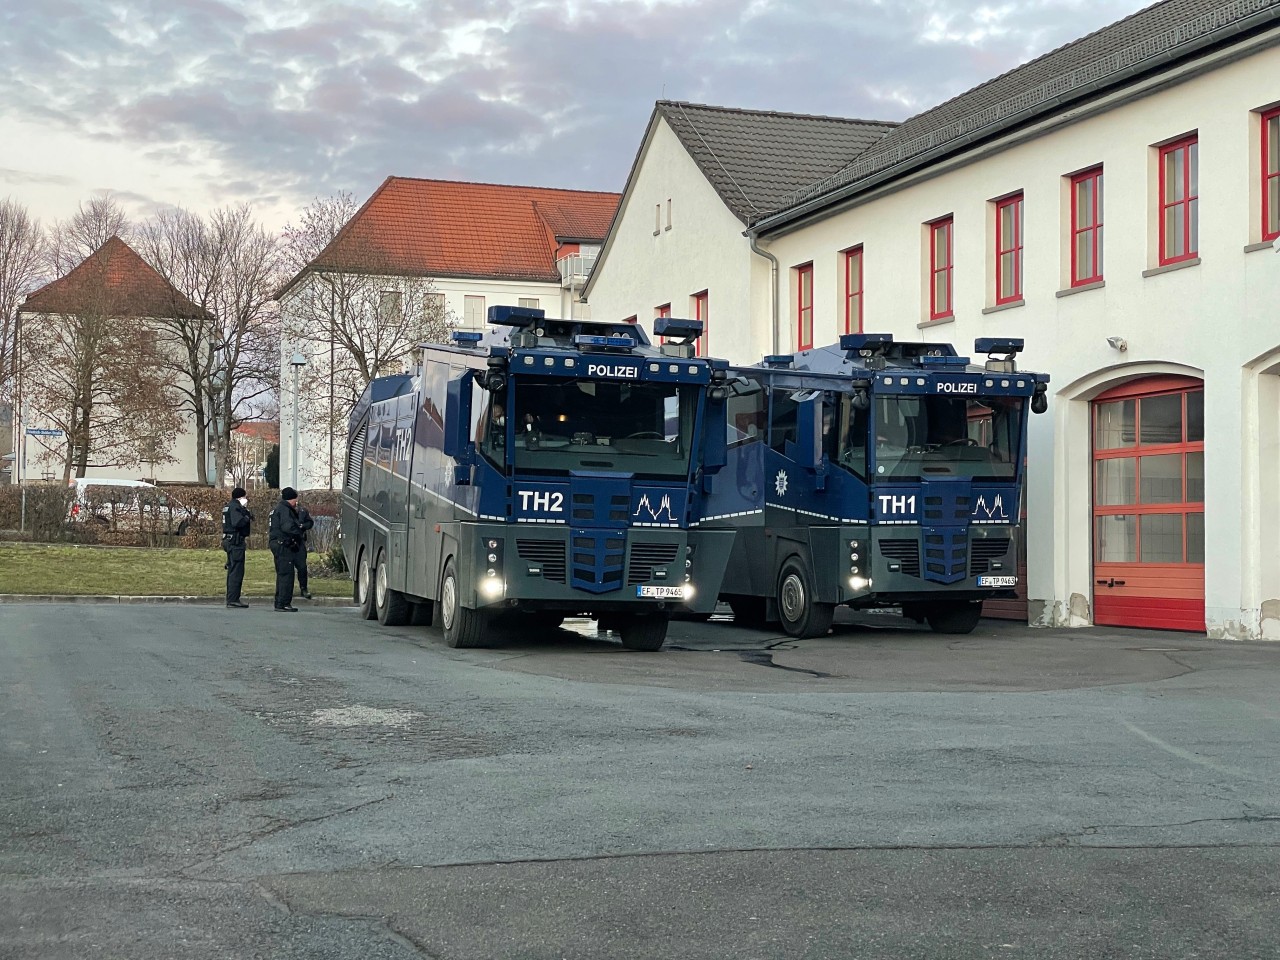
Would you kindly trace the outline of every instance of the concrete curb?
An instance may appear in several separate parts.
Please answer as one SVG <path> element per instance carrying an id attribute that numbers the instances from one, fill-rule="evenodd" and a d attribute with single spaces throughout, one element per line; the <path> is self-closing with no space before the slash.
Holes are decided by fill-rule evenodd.
<path id="1" fill-rule="evenodd" d="M 0 594 L 0 604 L 10 603 L 159 604 L 187 604 L 220 605 L 225 603 L 225 597 L 193 596 L 121 596 L 99 595 L 26 595 Z M 323 607 L 348 607 L 355 606 L 350 599 L 339 597 L 317 597 L 311 601 L 295 598 L 302 609 L 308 606 Z M 273 598 L 247 596 L 242 599 L 253 606 L 270 606 Z"/>

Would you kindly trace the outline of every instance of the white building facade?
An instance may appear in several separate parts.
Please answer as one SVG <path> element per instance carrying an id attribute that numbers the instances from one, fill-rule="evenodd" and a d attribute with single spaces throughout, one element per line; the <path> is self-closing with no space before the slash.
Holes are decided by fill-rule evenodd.
<path id="1" fill-rule="evenodd" d="M 1158 5 L 906 123 L 833 175 L 721 241 L 686 287 L 708 290 L 712 304 L 748 297 L 737 313 L 715 312 L 712 351 L 739 362 L 830 342 L 846 331 L 890 332 L 898 339 L 947 341 L 966 354 L 976 337 L 1011 336 L 1027 340 L 1021 366 L 1052 374 L 1050 413 L 1033 419 L 1028 454 L 1027 596 L 1030 621 L 1047 625 L 1111 624 L 1182 629 L 1225 638 L 1280 638 L 1280 261 L 1272 246 L 1280 226 L 1280 5 L 1266 0 Z M 615 228 L 587 292 L 598 315 L 610 317 L 668 293 L 662 282 L 646 297 L 614 262 L 645 258 L 641 225 Z M 741 265 L 738 251 L 752 240 L 778 263 L 776 312 L 765 255 Z M 658 167 L 632 173 L 636 184 L 660 180 Z M 1184 19 L 1171 29 L 1167 16 L 1176 9 Z"/>

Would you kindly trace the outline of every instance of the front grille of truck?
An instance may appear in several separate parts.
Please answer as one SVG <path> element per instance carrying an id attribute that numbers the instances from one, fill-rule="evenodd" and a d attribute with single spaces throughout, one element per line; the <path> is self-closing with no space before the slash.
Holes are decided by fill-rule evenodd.
<path id="1" fill-rule="evenodd" d="M 880 554 L 887 559 L 901 564 L 901 573 L 919 578 L 920 572 L 919 544 L 915 539 L 884 539 L 879 541 Z"/>
<path id="2" fill-rule="evenodd" d="M 627 581 L 628 585 L 637 585 L 652 579 L 655 568 L 665 567 L 675 561 L 679 548 L 677 543 L 633 543 L 631 550 Z"/>
<path id="3" fill-rule="evenodd" d="M 942 583 L 953 583 L 963 578 L 967 569 L 968 551 L 968 532 L 962 528 L 935 528 L 930 532 L 926 532 L 923 539 L 925 545 L 924 558 L 925 580 Z"/>
<path id="4" fill-rule="evenodd" d="M 541 567 L 543 579 L 559 583 L 566 583 L 565 545 L 563 541 L 551 540 L 517 539 L 516 543 L 518 556 L 523 560 Z"/>
<path id="5" fill-rule="evenodd" d="M 975 540 L 971 544 L 970 567 L 970 575 L 977 575 L 989 573 L 991 561 L 1003 558 L 1009 550 L 1010 540 L 1006 538 Z"/>
<path id="6" fill-rule="evenodd" d="M 572 542 L 573 558 L 571 585 L 576 588 L 599 594 L 619 589 L 623 584 L 624 562 L 626 538 L 613 531 L 575 531 Z"/>
<path id="7" fill-rule="evenodd" d="M 962 493 L 954 489 L 947 488 L 942 496 L 936 493 L 925 495 L 923 499 L 924 511 L 924 521 L 929 524 L 946 525 L 959 521 L 968 521 L 970 514 L 970 497 L 967 492 Z"/>
<path id="8" fill-rule="evenodd" d="M 629 518 L 629 509 L 630 497 L 629 493 L 601 495 L 593 493 L 573 492 L 571 500 L 571 519 L 574 524 L 596 527 L 614 527 L 625 525 Z"/>

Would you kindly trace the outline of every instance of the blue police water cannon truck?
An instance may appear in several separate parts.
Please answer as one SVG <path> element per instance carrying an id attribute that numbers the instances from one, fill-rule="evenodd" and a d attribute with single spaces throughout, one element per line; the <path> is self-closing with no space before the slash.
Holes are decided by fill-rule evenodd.
<path id="1" fill-rule="evenodd" d="M 491 307 L 489 333 L 457 331 L 450 345 L 424 344 L 414 373 L 373 380 L 352 413 L 342 504 L 342 544 L 362 614 L 385 625 L 437 622 L 451 647 L 483 646 L 498 625 L 555 628 L 568 616 L 594 616 L 630 649 L 658 650 L 674 613 L 706 614 L 714 608 L 736 531 L 731 527 L 701 530 L 692 524 L 726 456 L 727 362 L 693 356 L 701 322 L 664 318 L 654 328 L 667 341 L 656 347 L 636 325 L 546 318 L 540 309 Z"/>
<path id="2" fill-rule="evenodd" d="M 977 625 L 983 600 L 1014 598 L 1019 568 L 1017 546 L 1029 411 L 1046 410 L 1048 375 L 1017 370 L 1021 339 L 978 339 L 974 349 L 988 359 L 976 365 L 948 344 L 895 342 L 889 334 L 850 334 L 830 346 L 767 358 L 759 365 L 732 368 L 727 409 L 727 462 L 704 501 L 699 530 L 729 527 L 738 531 L 720 595 L 741 622 L 779 622 L 791 637 L 824 635 L 839 604 L 855 608 L 901 607 L 903 614 L 944 633 L 968 633 Z"/>

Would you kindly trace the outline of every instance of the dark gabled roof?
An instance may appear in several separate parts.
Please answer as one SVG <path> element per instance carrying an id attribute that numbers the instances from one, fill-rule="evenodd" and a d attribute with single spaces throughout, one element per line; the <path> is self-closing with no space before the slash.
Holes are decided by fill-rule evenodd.
<path id="1" fill-rule="evenodd" d="M 481 278 L 541 282 L 560 282 L 556 259 L 557 241 L 602 241 L 621 198 L 614 193 L 408 178 L 390 176 L 343 227 L 323 251 L 280 291 L 281 296 L 311 270 L 404 276 Z"/>
<path id="2" fill-rule="evenodd" d="M 788 210 L 820 202 L 824 196 L 841 197 L 857 191 L 859 182 L 883 173 L 894 176 L 893 167 L 914 168 L 913 160 L 949 149 L 960 149 L 1097 95 L 1147 72 L 1166 68 L 1173 62 L 1225 42 L 1232 42 L 1249 32 L 1275 26 L 1280 17 L 1280 0 L 1164 0 L 1097 31 L 1056 49 L 906 121 L 836 173 L 798 189 L 782 200 L 766 219 L 786 223 Z"/>
<path id="3" fill-rule="evenodd" d="M 667 123 L 725 204 L 744 224 L 779 206 L 796 190 L 842 168 L 894 129 L 893 123 L 719 107 L 672 101 L 658 101 L 655 110 Z"/>
<path id="4" fill-rule="evenodd" d="M 18 310 L 28 313 L 72 315 L 90 313 L 113 317 L 200 318 L 206 314 L 203 310 L 179 292 L 119 237 L 112 237 L 81 263 L 62 277 L 42 287 L 26 298 Z"/>

